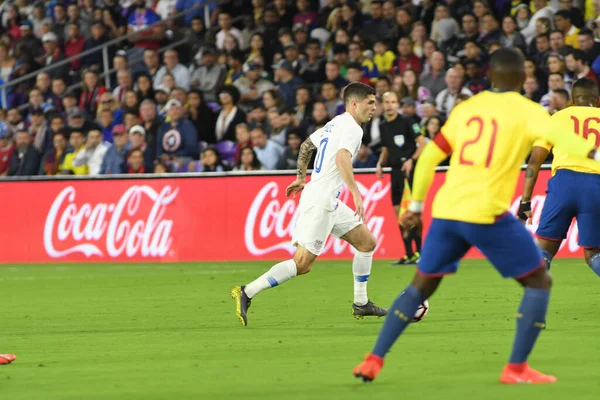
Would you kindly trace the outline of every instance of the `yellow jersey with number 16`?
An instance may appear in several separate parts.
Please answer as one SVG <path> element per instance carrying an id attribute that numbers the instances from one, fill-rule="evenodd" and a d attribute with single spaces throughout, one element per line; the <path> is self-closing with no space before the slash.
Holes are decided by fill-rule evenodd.
<path id="1" fill-rule="evenodd" d="M 446 123 L 431 145 L 438 147 L 424 152 L 426 162 L 420 157 L 413 186 L 413 200 L 422 201 L 433 176 L 432 172 L 425 172 L 435 162 L 441 161 L 444 154 L 452 152 L 450 167 L 446 175 L 446 180 L 434 199 L 432 210 L 432 217 L 474 223 L 489 224 L 494 222 L 496 217 L 506 212 L 513 197 L 521 167 L 535 142 L 540 139 L 559 145 L 567 152 L 579 157 L 586 157 L 595 146 L 573 135 L 559 134 L 552 125 L 550 116 L 544 108 L 515 92 L 499 92 L 485 91 L 456 106 Z"/>
<path id="2" fill-rule="evenodd" d="M 558 112 L 552 116 L 551 123 L 555 126 L 559 127 L 565 132 L 570 132 L 575 135 L 581 136 L 597 147 L 600 147 L 600 109 L 593 107 L 572 106 Z M 600 174 L 600 163 L 593 160 L 574 157 L 558 148 L 553 149 L 554 156 L 552 166 L 552 172 L 553 176 L 557 169 L 568 169 L 576 172 L 587 173 Z M 542 140 L 535 142 L 534 146 L 544 147 L 548 150 L 552 149 L 552 144 Z"/>

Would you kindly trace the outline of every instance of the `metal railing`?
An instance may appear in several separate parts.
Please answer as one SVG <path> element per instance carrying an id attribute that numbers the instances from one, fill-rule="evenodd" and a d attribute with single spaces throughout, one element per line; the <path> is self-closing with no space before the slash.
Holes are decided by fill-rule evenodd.
<path id="1" fill-rule="evenodd" d="M 41 73 L 48 72 L 60 67 L 71 64 L 72 62 L 95 53 L 102 51 L 103 65 L 103 72 L 99 75 L 104 77 L 106 87 L 110 89 L 110 75 L 115 71 L 110 69 L 110 62 L 108 54 L 108 48 L 128 40 L 137 33 L 133 32 L 111 40 L 97 47 L 87 50 L 58 62 L 44 67 L 21 77 L 8 81 L 0 86 L 0 93 L 3 107 L 8 108 L 7 90 L 24 82 L 31 80 Z M 177 14 L 148 26 L 147 31 L 183 17 L 197 10 L 204 9 L 205 26 L 207 30 L 210 28 L 210 5 L 219 2 L 216 0 L 203 5 L 197 5 Z M 178 46 L 185 43 L 188 40 L 185 38 L 177 42 L 173 43 L 160 49 L 159 53 Z M 72 89 L 82 85 L 78 83 L 68 88 Z"/>

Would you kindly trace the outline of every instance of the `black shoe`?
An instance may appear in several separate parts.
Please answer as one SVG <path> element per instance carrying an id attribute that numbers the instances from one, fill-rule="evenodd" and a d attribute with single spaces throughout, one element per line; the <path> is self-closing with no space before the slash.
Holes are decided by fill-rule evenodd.
<path id="1" fill-rule="evenodd" d="M 388 312 L 386 309 L 376 306 L 372 301 L 368 300 L 367 304 L 360 306 L 362 305 L 352 304 L 352 315 L 357 319 L 361 319 L 366 316 L 374 316 L 378 317 L 386 316 Z"/>
<path id="2" fill-rule="evenodd" d="M 244 290 L 245 286 L 235 286 L 231 291 L 231 297 L 235 300 L 236 304 L 236 314 L 242 326 L 247 326 L 247 312 L 251 304 L 251 300 L 246 294 Z"/>
<path id="3" fill-rule="evenodd" d="M 412 260 L 412 256 L 410 257 L 406 255 L 404 257 L 390 264 L 393 265 L 409 265 L 414 264 L 410 261 Z"/>

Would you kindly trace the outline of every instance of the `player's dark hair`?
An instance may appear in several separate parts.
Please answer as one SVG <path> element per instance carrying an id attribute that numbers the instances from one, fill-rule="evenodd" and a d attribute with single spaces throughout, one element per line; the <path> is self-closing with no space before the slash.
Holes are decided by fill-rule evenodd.
<path id="1" fill-rule="evenodd" d="M 521 69 L 525 61 L 523 55 L 519 52 L 513 48 L 502 48 L 495 51 L 491 56 L 490 60 L 490 64 L 493 68 L 512 69 Z"/>
<path id="2" fill-rule="evenodd" d="M 355 99 L 358 101 L 362 101 L 366 98 L 371 95 L 375 95 L 376 93 L 374 88 L 365 84 L 358 82 L 354 82 L 347 85 L 344 89 L 343 99 L 345 104 L 349 103 L 351 99 Z"/>
<path id="3" fill-rule="evenodd" d="M 596 84 L 592 79 L 588 78 L 580 78 L 574 82 L 572 86 L 572 90 L 579 89 L 592 90 L 598 90 L 598 86 Z"/>
<path id="4" fill-rule="evenodd" d="M 572 17 L 571 16 L 571 12 L 567 10 L 559 10 L 554 14 L 554 18 L 555 17 L 559 16 L 567 20 L 571 21 Z"/>

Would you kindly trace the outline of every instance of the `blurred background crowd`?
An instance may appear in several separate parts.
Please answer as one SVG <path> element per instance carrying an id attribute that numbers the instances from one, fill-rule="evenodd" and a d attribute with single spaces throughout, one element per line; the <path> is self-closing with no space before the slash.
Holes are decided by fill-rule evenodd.
<path id="1" fill-rule="evenodd" d="M 455 104 L 491 87 L 485 75 L 490 54 L 500 47 L 517 47 L 526 57 L 523 95 L 543 105 L 551 114 L 568 106 L 570 83 L 585 76 L 598 82 L 600 72 L 600 0 L 443 0 L 219 0 L 42 0 L 4 1 L 0 9 L 0 88 L 3 92 L 0 113 L 0 176 L 38 175 L 245 171 L 295 169 L 299 146 L 308 135 L 345 110 L 340 93 L 347 83 L 358 81 L 374 86 L 379 97 L 388 90 L 398 93 L 399 113 L 410 122 L 416 136 L 435 137 Z M 380 103 L 375 118 L 364 127 L 363 145 L 354 164 L 357 168 L 375 166 L 381 143 L 379 125 L 383 117 Z"/>

